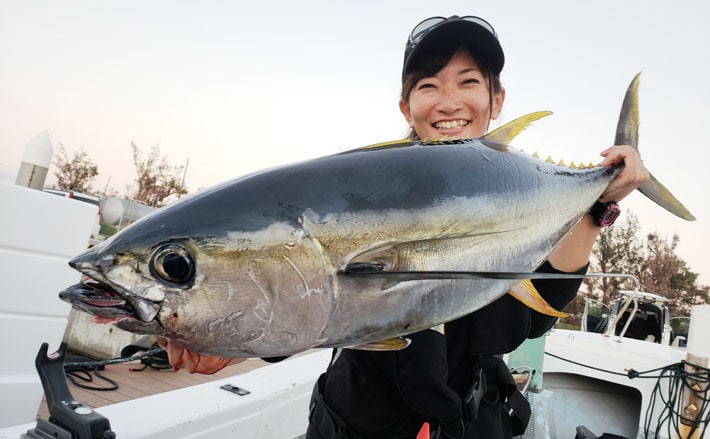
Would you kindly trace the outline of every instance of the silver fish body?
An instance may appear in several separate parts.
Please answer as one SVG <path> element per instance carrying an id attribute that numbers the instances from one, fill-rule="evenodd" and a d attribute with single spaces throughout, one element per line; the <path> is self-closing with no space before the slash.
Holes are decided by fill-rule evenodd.
<path id="1" fill-rule="evenodd" d="M 363 277 L 343 275 L 343 269 L 361 264 L 388 271 L 533 272 L 609 185 L 618 170 L 595 167 L 580 169 L 548 163 L 495 142 L 495 135 L 480 139 L 423 143 L 408 142 L 355 150 L 251 174 L 188 197 L 147 216 L 69 263 L 94 281 L 66 289 L 60 296 L 86 312 L 115 321 L 119 327 L 136 332 L 165 336 L 200 354 L 224 357 L 271 357 L 288 355 L 315 347 L 350 346 L 414 332 L 463 316 L 494 301 L 508 291 L 515 279 L 437 279 L 399 280 L 389 277 Z"/>
<path id="2" fill-rule="evenodd" d="M 386 271 L 533 271 L 608 185 L 615 171 L 599 168 L 581 170 L 549 164 L 499 145 L 488 145 L 481 139 L 432 145 L 415 144 L 388 148 L 356 150 L 246 176 L 187 198 L 140 220 L 105 243 L 74 259 L 71 265 L 122 294 L 139 319 L 124 319 L 118 326 L 176 338 L 190 350 L 217 356 L 282 356 L 314 347 L 350 345 L 418 331 L 471 312 L 504 295 L 514 281 L 485 279 L 401 281 L 343 276 L 338 272 L 352 263 L 377 263 Z"/>

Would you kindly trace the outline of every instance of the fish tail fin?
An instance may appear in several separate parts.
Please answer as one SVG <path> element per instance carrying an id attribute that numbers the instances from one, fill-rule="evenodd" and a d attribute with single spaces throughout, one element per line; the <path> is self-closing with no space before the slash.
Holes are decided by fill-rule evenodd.
<path id="1" fill-rule="evenodd" d="M 638 152 L 639 125 L 638 88 L 640 80 L 640 72 L 633 79 L 627 90 L 622 106 L 616 132 L 615 145 L 630 145 Z M 696 219 L 682 203 L 662 184 L 652 175 L 650 180 L 638 188 L 639 191 L 651 200 L 668 211 L 685 220 L 692 221 Z"/>

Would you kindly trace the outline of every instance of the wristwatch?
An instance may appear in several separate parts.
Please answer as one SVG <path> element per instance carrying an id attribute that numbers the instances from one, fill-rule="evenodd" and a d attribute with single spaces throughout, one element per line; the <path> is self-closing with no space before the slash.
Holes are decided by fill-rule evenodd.
<path id="1" fill-rule="evenodd" d="M 607 227 L 612 225 L 619 216 L 621 211 L 619 205 L 613 201 L 604 203 L 604 202 L 597 201 L 591 208 L 589 212 L 593 219 L 595 224 L 599 227 Z"/>

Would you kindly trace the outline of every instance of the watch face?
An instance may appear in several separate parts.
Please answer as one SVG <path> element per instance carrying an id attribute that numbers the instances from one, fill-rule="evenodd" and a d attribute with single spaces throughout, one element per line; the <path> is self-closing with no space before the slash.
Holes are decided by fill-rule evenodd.
<path id="1" fill-rule="evenodd" d="M 598 220 L 599 227 L 606 227 L 612 225 L 619 216 L 620 214 L 620 210 L 619 206 L 615 203 L 609 203 L 604 211 L 600 216 Z"/>

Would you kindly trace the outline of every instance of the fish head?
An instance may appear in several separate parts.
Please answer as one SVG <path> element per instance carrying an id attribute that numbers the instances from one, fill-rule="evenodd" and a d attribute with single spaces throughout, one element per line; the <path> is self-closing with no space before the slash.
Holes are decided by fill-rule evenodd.
<path id="1" fill-rule="evenodd" d="M 174 224 L 181 213 L 166 208 L 161 214 L 134 224 L 104 243 L 94 247 L 70 261 L 71 266 L 87 277 L 82 283 L 69 287 L 60 294 L 61 298 L 83 311 L 96 316 L 98 322 L 110 322 L 128 331 L 165 337 L 196 353 L 222 357 L 239 357 L 287 355 L 307 349 L 315 345 L 328 317 L 331 299 L 327 267 L 316 244 L 297 226 L 283 223 L 273 224 L 261 231 L 240 232 L 234 231 L 211 235 L 196 233 L 195 229 L 167 232 L 159 225 Z"/>

